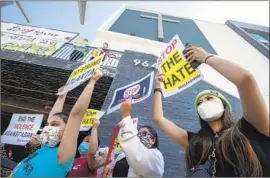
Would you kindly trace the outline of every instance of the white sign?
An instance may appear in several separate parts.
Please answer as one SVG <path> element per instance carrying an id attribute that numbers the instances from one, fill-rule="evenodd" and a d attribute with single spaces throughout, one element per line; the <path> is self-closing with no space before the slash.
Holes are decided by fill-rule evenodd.
<path id="1" fill-rule="evenodd" d="M 78 35 L 78 33 L 60 31 L 30 26 L 11 23 L 1 22 L 1 48 L 9 50 L 25 52 L 41 55 L 45 55 L 47 56 L 51 55 L 65 43 L 70 41 Z"/>
<path id="2" fill-rule="evenodd" d="M 193 67 L 191 66 L 193 65 L 186 61 L 185 57 L 182 52 L 184 49 L 184 47 L 178 35 L 175 35 L 165 48 L 160 56 L 157 60 L 158 68 L 159 71 L 164 74 L 164 79 L 162 85 L 163 96 L 168 97 L 176 94 L 180 92 L 194 84 L 203 79 L 203 75 L 198 68 Z"/>
<path id="3" fill-rule="evenodd" d="M 122 87 L 115 90 L 114 93 L 111 103 L 107 110 L 107 115 L 119 109 L 120 109 L 121 103 L 126 99 L 130 97 L 132 98 L 132 102 L 133 104 L 139 102 L 140 102 L 149 97 L 152 90 L 154 72 L 152 72 L 143 78 L 133 83 Z"/>
<path id="4" fill-rule="evenodd" d="M 33 134 L 37 133 L 38 129 L 39 129 L 42 122 L 43 116 L 44 115 L 38 114 L 13 114 L 9 125 L 3 135 L 1 135 L 1 143 L 9 144 L 14 145 L 26 145 L 30 140 Z"/>
<path id="5" fill-rule="evenodd" d="M 101 56 L 99 56 L 92 60 L 82 65 L 74 70 L 73 71 L 69 77 L 66 83 L 57 94 L 58 95 L 62 95 L 72 90 L 83 83 L 91 77 L 94 73 L 96 69 L 100 66 L 102 61 L 103 55 Z"/>

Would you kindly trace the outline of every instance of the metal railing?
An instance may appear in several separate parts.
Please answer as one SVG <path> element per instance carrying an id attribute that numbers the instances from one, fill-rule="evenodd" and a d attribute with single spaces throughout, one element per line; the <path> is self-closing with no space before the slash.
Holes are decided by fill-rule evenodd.
<path id="1" fill-rule="evenodd" d="M 90 59 L 92 52 L 96 49 L 98 49 L 96 47 L 84 46 L 75 45 L 70 43 L 65 43 L 62 47 L 53 54 L 52 57 L 65 60 L 70 60 L 78 62 L 88 62 L 91 58 Z M 107 50 L 105 53 L 103 60 L 102 66 L 105 67 L 116 68 L 122 55 L 122 52 L 113 50 Z"/>

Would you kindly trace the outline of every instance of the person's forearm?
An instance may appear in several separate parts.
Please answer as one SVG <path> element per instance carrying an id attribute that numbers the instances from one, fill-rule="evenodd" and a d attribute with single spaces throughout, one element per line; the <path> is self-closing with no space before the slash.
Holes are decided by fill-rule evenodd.
<path id="1" fill-rule="evenodd" d="M 158 91 L 154 93 L 153 108 L 152 115 L 154 122 L 158 123 L 158 121 L 159 121 L 163 118 L 163 114 L 162 99 L 162 93 Z"/>
<path id="2" fill-rule="evenodd" d="M 206 64 L 207 64 L 213 68 L 222 75 L 237 86 L 237 87 L 241 87 L 246 82 L 244 81 L 252 75 L 246 70 L 234 63 L 227 60 L 221 58 L 217 56 L 215 56 L 207 59 Z"/>
<path id="3" fill-rule="evenodd" d="M 55 103 L 54 104 L 53 108 L 51 110 L 49 116 L 50 117 L 55 114 L 61 112 L 62 112 L 66 97 L 67 94 L 62 95 L 58 96 L 58 97 Z"/>
<path id="4" fill-rule="evenodd" d="M 89 154 L 95 154 L 97 152 L 98 148 L 98 129 L 96 128 L 92 128 L 91 135 L 89 142 Z"/>
<path id="5" fill-rule="evenodd" d="M 76 116 L 80 118 L 83 118 L 87 110 L 91 99 L 95 84 L 95 81 L 91 80 L 89 82 L 83 91 L 75 104 L 72 109 L 70 115 L 73 116 L 75 115 Z M 71 119 L 74 117 L 70 117 Z"/>

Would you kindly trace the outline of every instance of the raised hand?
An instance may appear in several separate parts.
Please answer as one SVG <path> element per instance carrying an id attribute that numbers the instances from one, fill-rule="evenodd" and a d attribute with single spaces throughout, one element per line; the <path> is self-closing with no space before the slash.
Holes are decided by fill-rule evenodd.
<path id="1" fill-rule="evenodd" d="M 187 47 L 184 51 L 185 52 L 183 52 L 188 62 L 192 63 L 195 60 L 201 63 L 205 63 L 206 58 L 210 55 L 210 54 L 206 52 L 203 48 L 195 46 L 189 46 L 191 47 Z"/>
<path id="2" fill-rule="evenodd" d="M 93 123 L 92 129 L 93 128 L 97 129 L 99 127 L 100 123 L 99 119 L 95 119 Z"/>
<path id="3" fill-rule="evenodd" d="M 95 72 L 91 78 L 91 80 L 95 81 L 95 82 L 99 80 L 103 75 L 100 69 L 101 68 L 97 68 Z"/>
<path id="4" fill-rule="evenodd" d="M 154 88 L 160 88 L 161 86 L 162 81 L 163 83 L 164 78 L 164 74 L 163 74 L 159 72 L 158 71 L 155 75 L 154 80 Z"/>
<path id="5" fill-rule="evenodd" d="M 121 104 L 120 111 L 122 119 L 123 119 L 128 116 L 131 115 L 132 107 L 132 99 L 130 98 L 128 99 L 127 99 Z"/>

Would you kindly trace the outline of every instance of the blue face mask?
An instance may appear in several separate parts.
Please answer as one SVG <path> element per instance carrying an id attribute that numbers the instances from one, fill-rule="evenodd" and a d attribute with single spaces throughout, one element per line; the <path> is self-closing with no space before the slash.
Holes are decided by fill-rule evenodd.
<path id="1" fill-rule="evenodd" d="M 89 147 L 89 143 L 84 141 L 79 145 L 78 150 L 80 154 L 87 154 L 88 152 Z"/>

